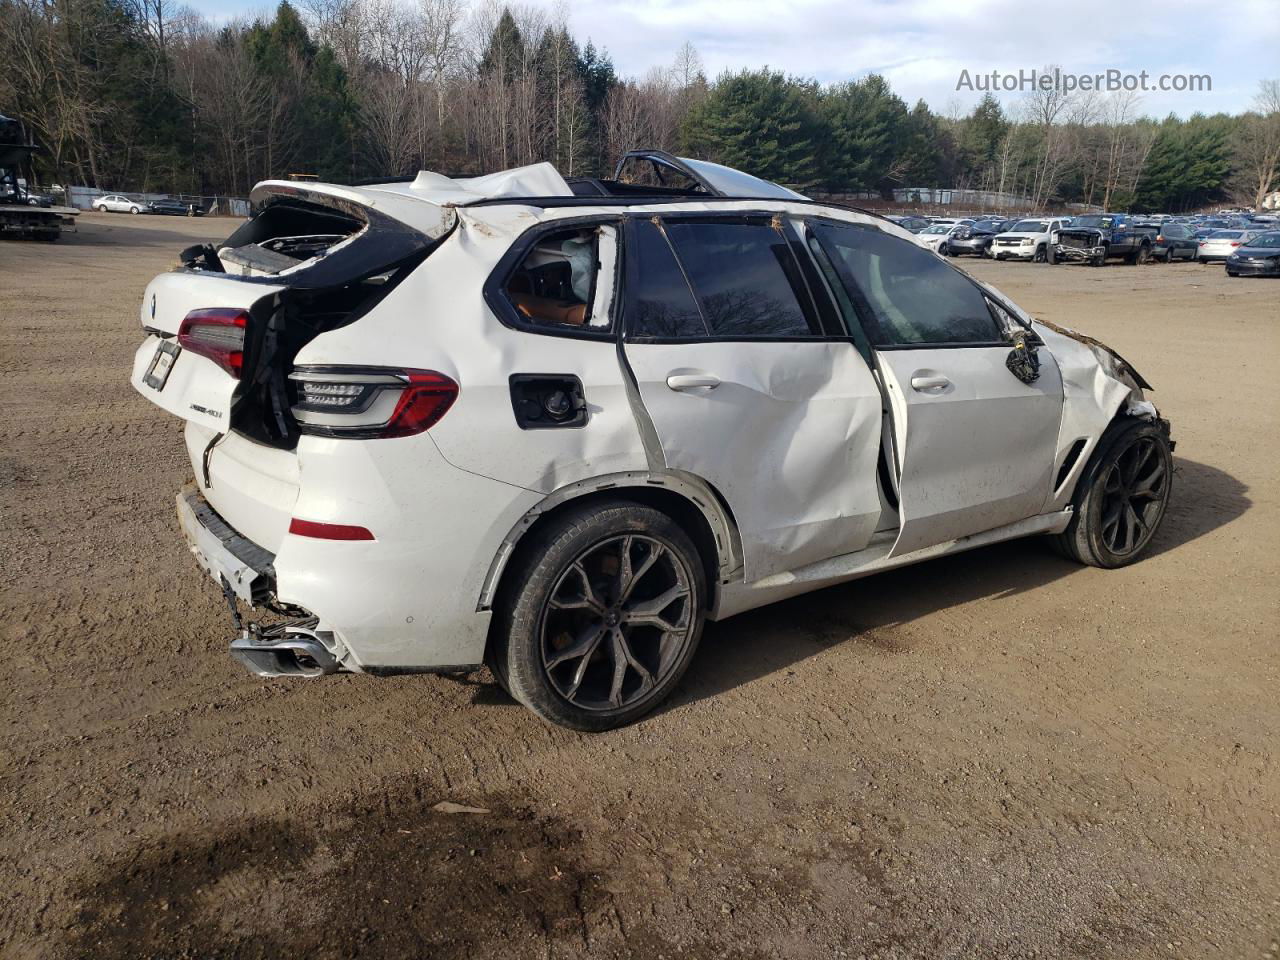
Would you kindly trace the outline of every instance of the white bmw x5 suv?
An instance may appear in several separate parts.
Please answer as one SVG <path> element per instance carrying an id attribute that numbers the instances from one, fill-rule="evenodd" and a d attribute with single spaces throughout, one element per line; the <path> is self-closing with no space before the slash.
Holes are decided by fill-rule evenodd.
<path id="1" fill-rule="evenodd" d="M 468 671 L 487 663 L 509 692 L 548 721 L 601 731 L 644 715 L 671 693 L 694 653 L 703 623 L 855 577 L 1010 538 L 1047 533 L 1074 559 L 1109 568 L 1132 562 L 1146 549 L 1166 510 L 1173 475 L 1168 425 L 1143 395 L 1144 382 L 1121 358 L 1095 341 L 1041 322 L 916 244 L 908 232 L 869 214 L 809 201 L 783 187 L 716 165 L 643 150 L 626 156 L 614 178 L 566 180 L 547 164 L 461 181 L 423 172 L 415 180 L 358 187 L 266 181 L 252 192 L 254 215 L 220 246 L 195 246 L 145 290 L 132 384 L 149 400 L 182 418 L 195 481 L 177 496 L 180 526 L 199 564 L 223 587 L 236 627 L 231 654 L 261 676 Z"/>

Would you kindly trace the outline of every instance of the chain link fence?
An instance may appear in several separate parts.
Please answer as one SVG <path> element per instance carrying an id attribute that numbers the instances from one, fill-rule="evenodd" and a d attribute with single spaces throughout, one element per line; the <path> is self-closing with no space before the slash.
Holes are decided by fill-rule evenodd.
<path id="1" fill-rule="evenodd" d="M 170 199 L 193 205 L 206 216 L 248 217 L 249 213 L 249 202 L 247 198 L 221 195 L 173 194 L 118 191 L 114 192 L 84 186 L 72 186 L 66 189 L 66 204 L 85 210 L 92 209 L 94 200 L 106 196 L 121 196 L 145 204 L 153 201 Z"/>

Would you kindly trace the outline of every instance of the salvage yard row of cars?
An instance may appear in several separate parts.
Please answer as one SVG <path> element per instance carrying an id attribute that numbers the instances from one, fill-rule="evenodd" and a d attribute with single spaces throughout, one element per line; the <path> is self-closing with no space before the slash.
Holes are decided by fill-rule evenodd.
<path id="1" fill-rule="evenodd" d="M 145 213 L 187 216 L 202 216 L 204 212 L 196 203 L 169 198 L 162 198 L 151 201 L 136 200 L 122 194 L 108 194 L 93 198 L 92 207 L 99 212 L 115 212 L 136 215 Z"/>
<path id="2" fill-rule="evenodd" d="M 1151 387 L 1128 361 L 1090 337 L 1031 317 L 999 291 L 917 245 L 912 234 L 883 218 L 817 201 L 732 168 L 649 150 L 624 156 L 612 178 L 566 178 L 546 163 L 464 180 L 421 171 L 414 179 L 363 186 L 267 181 L 252 190 L 252 215 L 223 242 L 191 247 L 144 291 L 132 386 L 182 422 L 194 480 L 176 496 L 181 535 L 230 608 L 232 657 L 262 677 L 474 671 L 486 663 L 510 694 L 546 720 L 585 731 L 633 722 L 665 700 L 690 663 L 704 624 L 829 585 L 1015 537 L 1043 536 L 1069 559 L 1107 569 L 1141 558 L 1164 517 L 1174 483 L 1170 427 L 1144 393 Z M 1016 232 L 1041 237 L 1040 221 Z"/>
<path id="3" fill-rule="evenodd" d="M 1032 217 L 1019 219 L 890 217 L 914 235 L 916 243 L 943 256 L 969 255 L 1054 263 L 1083 263 L 1099 267 L 1110 259 L 1138 265 L 1151 260 L 1194 260 L 1202 264 L 1223 262 L 1229 276 L 1280 276 L 1280 223 L 1271 216 L 1218 218 L 1155 218 L 1121 214 L 1095 214 L 1070 217 Z"/>

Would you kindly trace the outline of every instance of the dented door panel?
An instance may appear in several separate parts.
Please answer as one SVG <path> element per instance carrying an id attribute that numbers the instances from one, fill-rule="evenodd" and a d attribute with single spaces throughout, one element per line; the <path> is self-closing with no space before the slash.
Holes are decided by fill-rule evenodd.
<path id="1" fill-rule="evenodd" d="M 1050 492 L 1062 404 L 1062 381 L 1050 351 L 1040 348 L 1040 377 L 1029 385 L 1016 378 L 1004 367 L 1009 345 L 954 348 L 924 348 L 876 351 L 892 407 L 900 470 L 900 532 L 891 555 L 895 556 L 991 529 L 1039 514 Z"/>
<path id="2" fill-rule="evenodd" d="M 625 347 L 644 408 L 655 429 L 667 468 L 697 475 L 712 485 L 726 500 L 741 533 L 746 579 L 752 580 L 866 546 L 876 528 L 881 508 L 875 472 L 880 438 L 881 396 L 868 367 L 849 342 L 691 342 L 678 344 L 632 343 Z"/>

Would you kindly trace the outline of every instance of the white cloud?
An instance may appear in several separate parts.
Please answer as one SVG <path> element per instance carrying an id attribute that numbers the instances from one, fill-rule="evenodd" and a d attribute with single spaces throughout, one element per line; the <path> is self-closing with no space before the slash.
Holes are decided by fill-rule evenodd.
<path id="1" fill-rule="evenodd" d="M 956 93 L 960 69 L 976 72 L 1031 70 L 1053 62 L 1074 73 L 1097 73 L 1112 68 L 1129 72 L 1210 74 L 1214 88 L 1208 93 L 1148 93 L 1141 109 L 1153 115 L 1246 110 L 1260 79 L 1280 74 L 1275 52 L 1280 46 L 1280 18 L 1275 0 L 1231 0 L 1229 11 L 1192 0 L 1149 6 L 1105 0 L 1075 0 L 1069 4 L 1018 3 L 1007 0 L 913 0 L 891 3 L 884 0 L 812 0 L 784 5 L 763 0 L 578 0 L 569 7 L 574 33 L 608 49 L 621 75 L 640 75 L 653 65 L 669 62 L 681 43 L 692 40 L 711 72 L 766 65 L 829 83 L 881 71 L 908 103 L 922 97 L 937 111 L 957 96 L 966 108 L 979 99 L 978 93 Z"/>
<path id="2" fill-rule="evenodd" d="M 653 66 L 669 64 L 679 46 L 689 40 L 698 48 L 711 77 L 723 70 L 765 66 L 830 83 L 882 72 L 908 104 L 921 97 L 939 112 L 956 100 L 967 110 L 981 95 L 955 91 L 960 70 L 1016 72 L 1055 63 L 1074 73 L 1096 73 L 1112 68 L 1130 72 L 1210 74 L 1211 93 L 1148 93 L 1140 108 L 1151 116 L 1247 110 L 1261 79 L 1280 76 L 1280 4 L 1275 0 L 1232 0 L 1216 5 L 1197 0 L 1129 3 L 1124 0 L 1072 0 L 1059 4 L 1010 0 L 799 0 L 787 4 L 766 0 L 567 0 L 574 35 L 608 49 L 621 76 L 643 76 Z M 222 0 L 219 11 L 224 18 L 265 7 L 274 0 Z M 513 0 L 513 5 L 530 3 L 555 12 L 563 0 Z M 1010 107 L 1019 99 L 1015 94 L 1000 97 Z"/>

